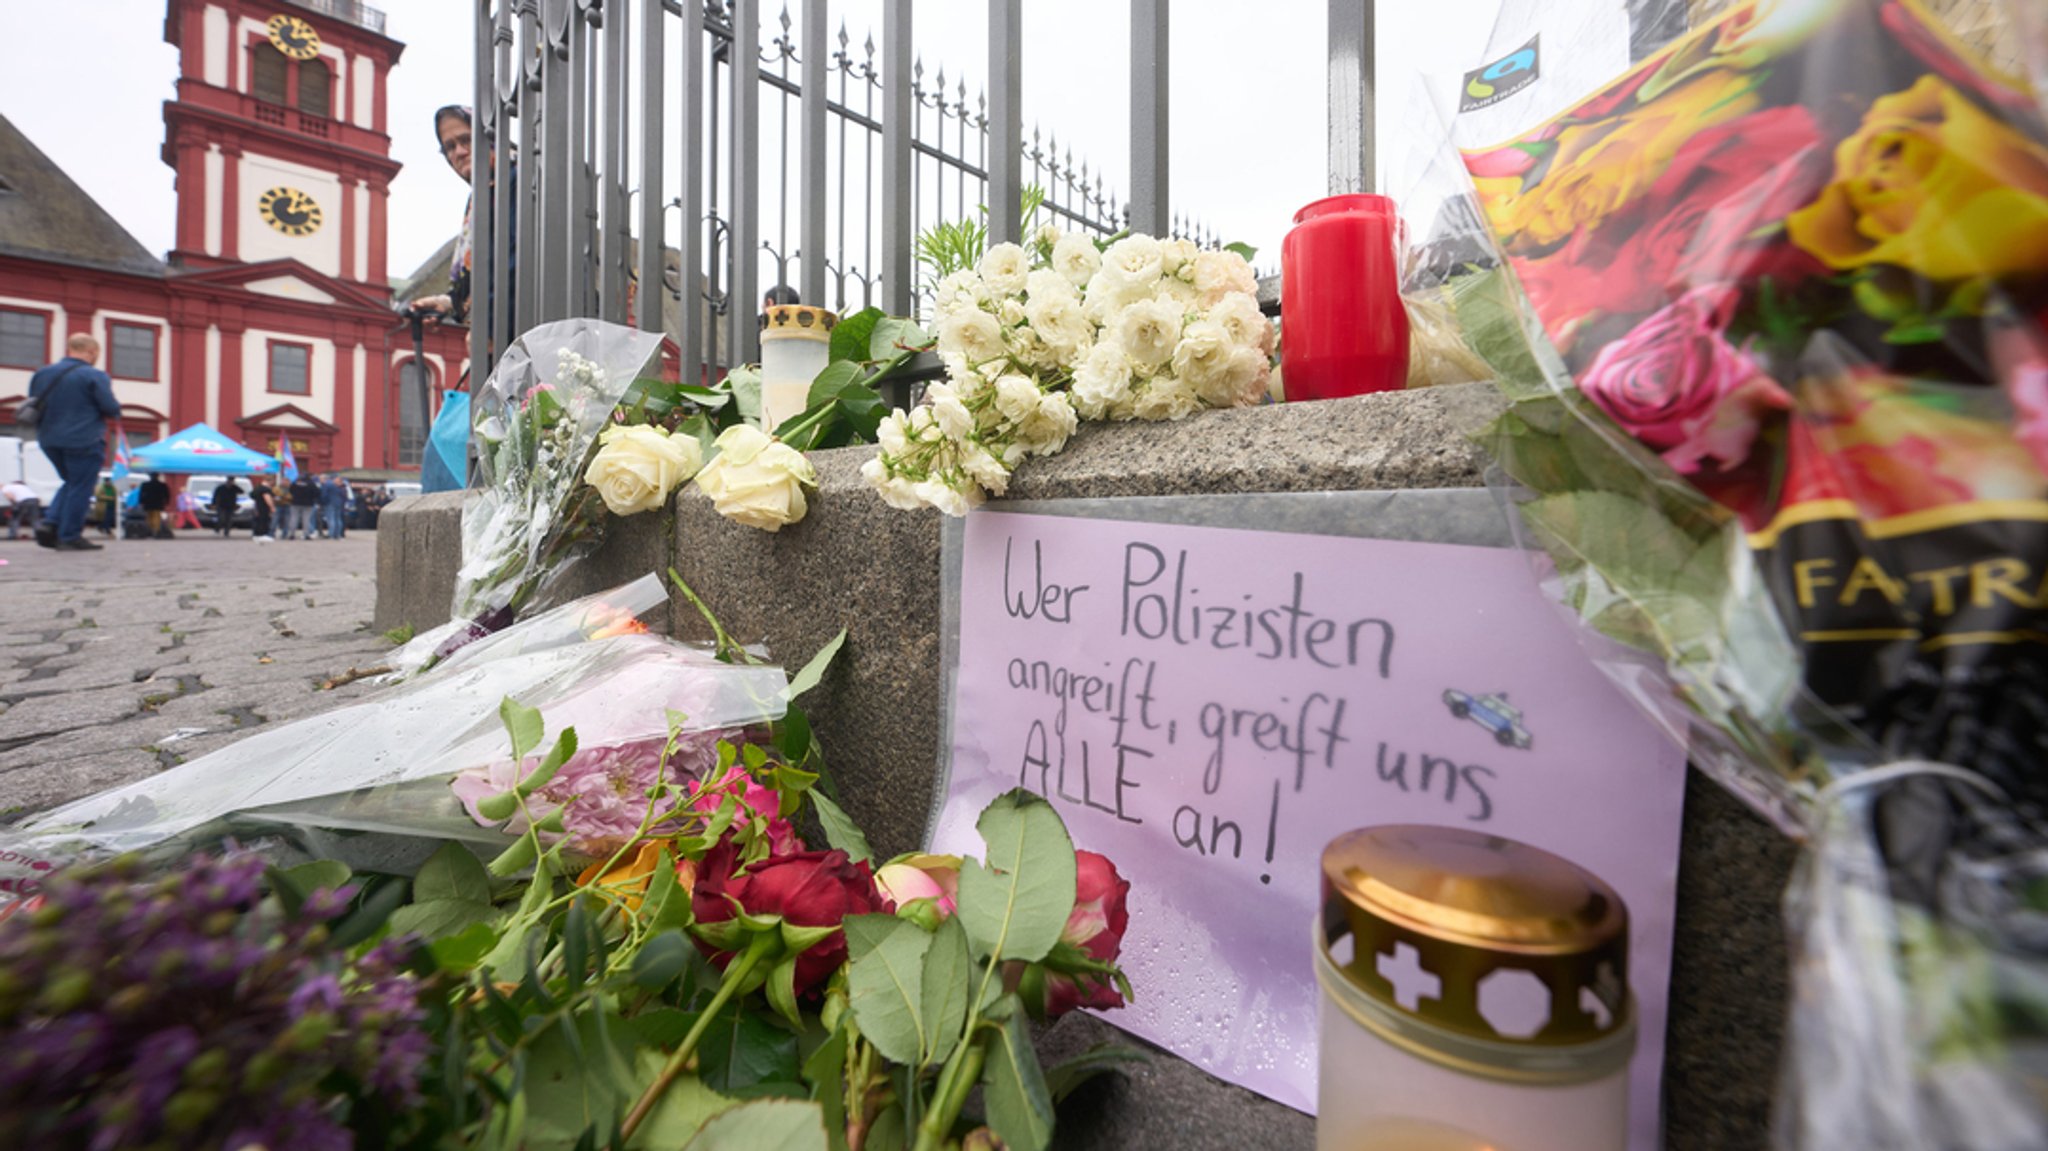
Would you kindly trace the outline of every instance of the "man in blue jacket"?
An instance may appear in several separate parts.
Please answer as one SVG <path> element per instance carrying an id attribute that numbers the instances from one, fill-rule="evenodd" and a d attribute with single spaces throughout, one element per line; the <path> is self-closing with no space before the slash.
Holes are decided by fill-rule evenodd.
<path id="1" fill-rule="evenodd" d="M 99 550 L 102 546 L 83 537 L 85 518 L 92 503 L 105 448 L 106 420 L 118 417 L 121 410 L 107 374 L 92 366 L 101 349 L 97 339 L 81 332 L 68 337 L 66 357 L 34 373 L 29 386 L 29 397 L 41 399 L 43 412 L 37 427 L 38 442 L 63 482 L 51 506 L 52 527 L 38 530 L 38 543 L 62 550 Z"/>

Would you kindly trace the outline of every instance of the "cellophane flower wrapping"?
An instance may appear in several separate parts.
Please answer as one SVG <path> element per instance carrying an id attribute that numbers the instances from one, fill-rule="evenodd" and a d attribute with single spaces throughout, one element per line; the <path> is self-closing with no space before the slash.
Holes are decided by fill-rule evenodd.
<path id="1" fill-rule="evenodd" d="M 1777 1130 L 1785 1147 L 2004 1149 L 2048 1145 L 2048 515 L 2048 121 L 2024 76 L 2048 57 L 2039 11 L 1981 0 L 1799 0 L 1611 5 L 1508 0 L 1481 66 L 1418 102 L 1418 122 L 1450 115 L 1458 153 L 1420 143 L 1397 187 L 1419 245 L 1403 286 L 1448 308 L 1470 349 L 1488 361 L 1510 404 L 1487 436 L 1555 596 L 1643 659 L 1606 663 L 1613 679 L 1691 746 L 1696 762 L 1808 845 L 1789 897 L 1795 988 Z M 1687 706 L 1674 719 L 1663 684 Z"/>
<path id="2" fill-rule="evenodd" d="M 517 626 L 499 643 L 352 705 L 254 733 L 249 738 L 151 777 L 66 804 L 0 833 L 0 892 L 28 896 L 52 870 L 82 859 L 135 850 L 162 858 L 227 837 L 277 836 L 279 851 L 339 859 L 372 869 L 407 870 L 445 840 L 466 841 L 493 855 L 515 832 L 472 817 L 474 782 L 515 781 L 533 766 L 514 763 L 498 703 L 508 697 L 542 712 L 550 741 L 564 728 L 575 727 L 579 750 L 535 804 L 562 813 L 572 849 L 595 856 L 646 812 L 645 790 L 658 778 L 680 784 L 715 768 L 719 740 L 742 745 L 785 714 L 787 678 L 779 666 L 720 662 L 707 650 L 620 624 L 617 634 L 571 642 L 520 644 Z"/>
<path id="3" fill-rule="evenodd" d="M 598 542 L 605 518 L 600 497 L 583 479 L 602 433 L 659 353 L 660 335 L 581 317 L 537 326 L 507 349 L 474 399 L 479 487 L 466 502 L 462 517 L 463 549 L 449 623 L 418 635 L 393 657 L 392 665 L 401 677 L 427 666 L 480 637 L 495 633 L 544 603 L 560 577 Z"/>

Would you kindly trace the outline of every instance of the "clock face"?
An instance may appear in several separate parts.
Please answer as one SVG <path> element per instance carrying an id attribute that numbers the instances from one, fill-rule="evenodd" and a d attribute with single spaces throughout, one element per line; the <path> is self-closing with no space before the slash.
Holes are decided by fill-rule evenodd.
<path id="1" fill-rule="evenodd" d="M 263 220 L 278 231 L 290 236 L 306 236 L 317 230 L 322 222 L 321 209 L 307 193 L 288 187 L 280 186 L 264 191 L 259 198 L 259 211 Z"/>
<path id="2" fill-rule="evenodd" d="M 267 23 L 269 41 L 283 54 L 296 60 L 309 60 L 319 54 L 320 40 L 317 30 L 300 18 L 284 14 L 276 14 Z"/>

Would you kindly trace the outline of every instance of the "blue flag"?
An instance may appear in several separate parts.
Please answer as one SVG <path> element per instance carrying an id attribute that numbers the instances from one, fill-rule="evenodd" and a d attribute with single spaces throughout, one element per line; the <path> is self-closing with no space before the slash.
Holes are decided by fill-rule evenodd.
<path id="1" fill-rule="evenodd" d="M 295 481 L 300 474 L 294 458 L 288 436 L 280 436 L 278 458 L 282 477 L 287 482 Z"/>

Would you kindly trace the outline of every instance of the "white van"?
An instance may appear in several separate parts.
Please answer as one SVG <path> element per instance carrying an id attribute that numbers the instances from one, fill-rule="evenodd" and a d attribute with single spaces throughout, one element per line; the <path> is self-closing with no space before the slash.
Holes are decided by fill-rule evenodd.
<path id="1" fill-rule="evenodd" d="M 33 489 L 46 507 L 50 505 L 62 483 L 61 477 L 36 443 L 12 436 L 0 437 L 0 484 L 20 480 Z"/>

